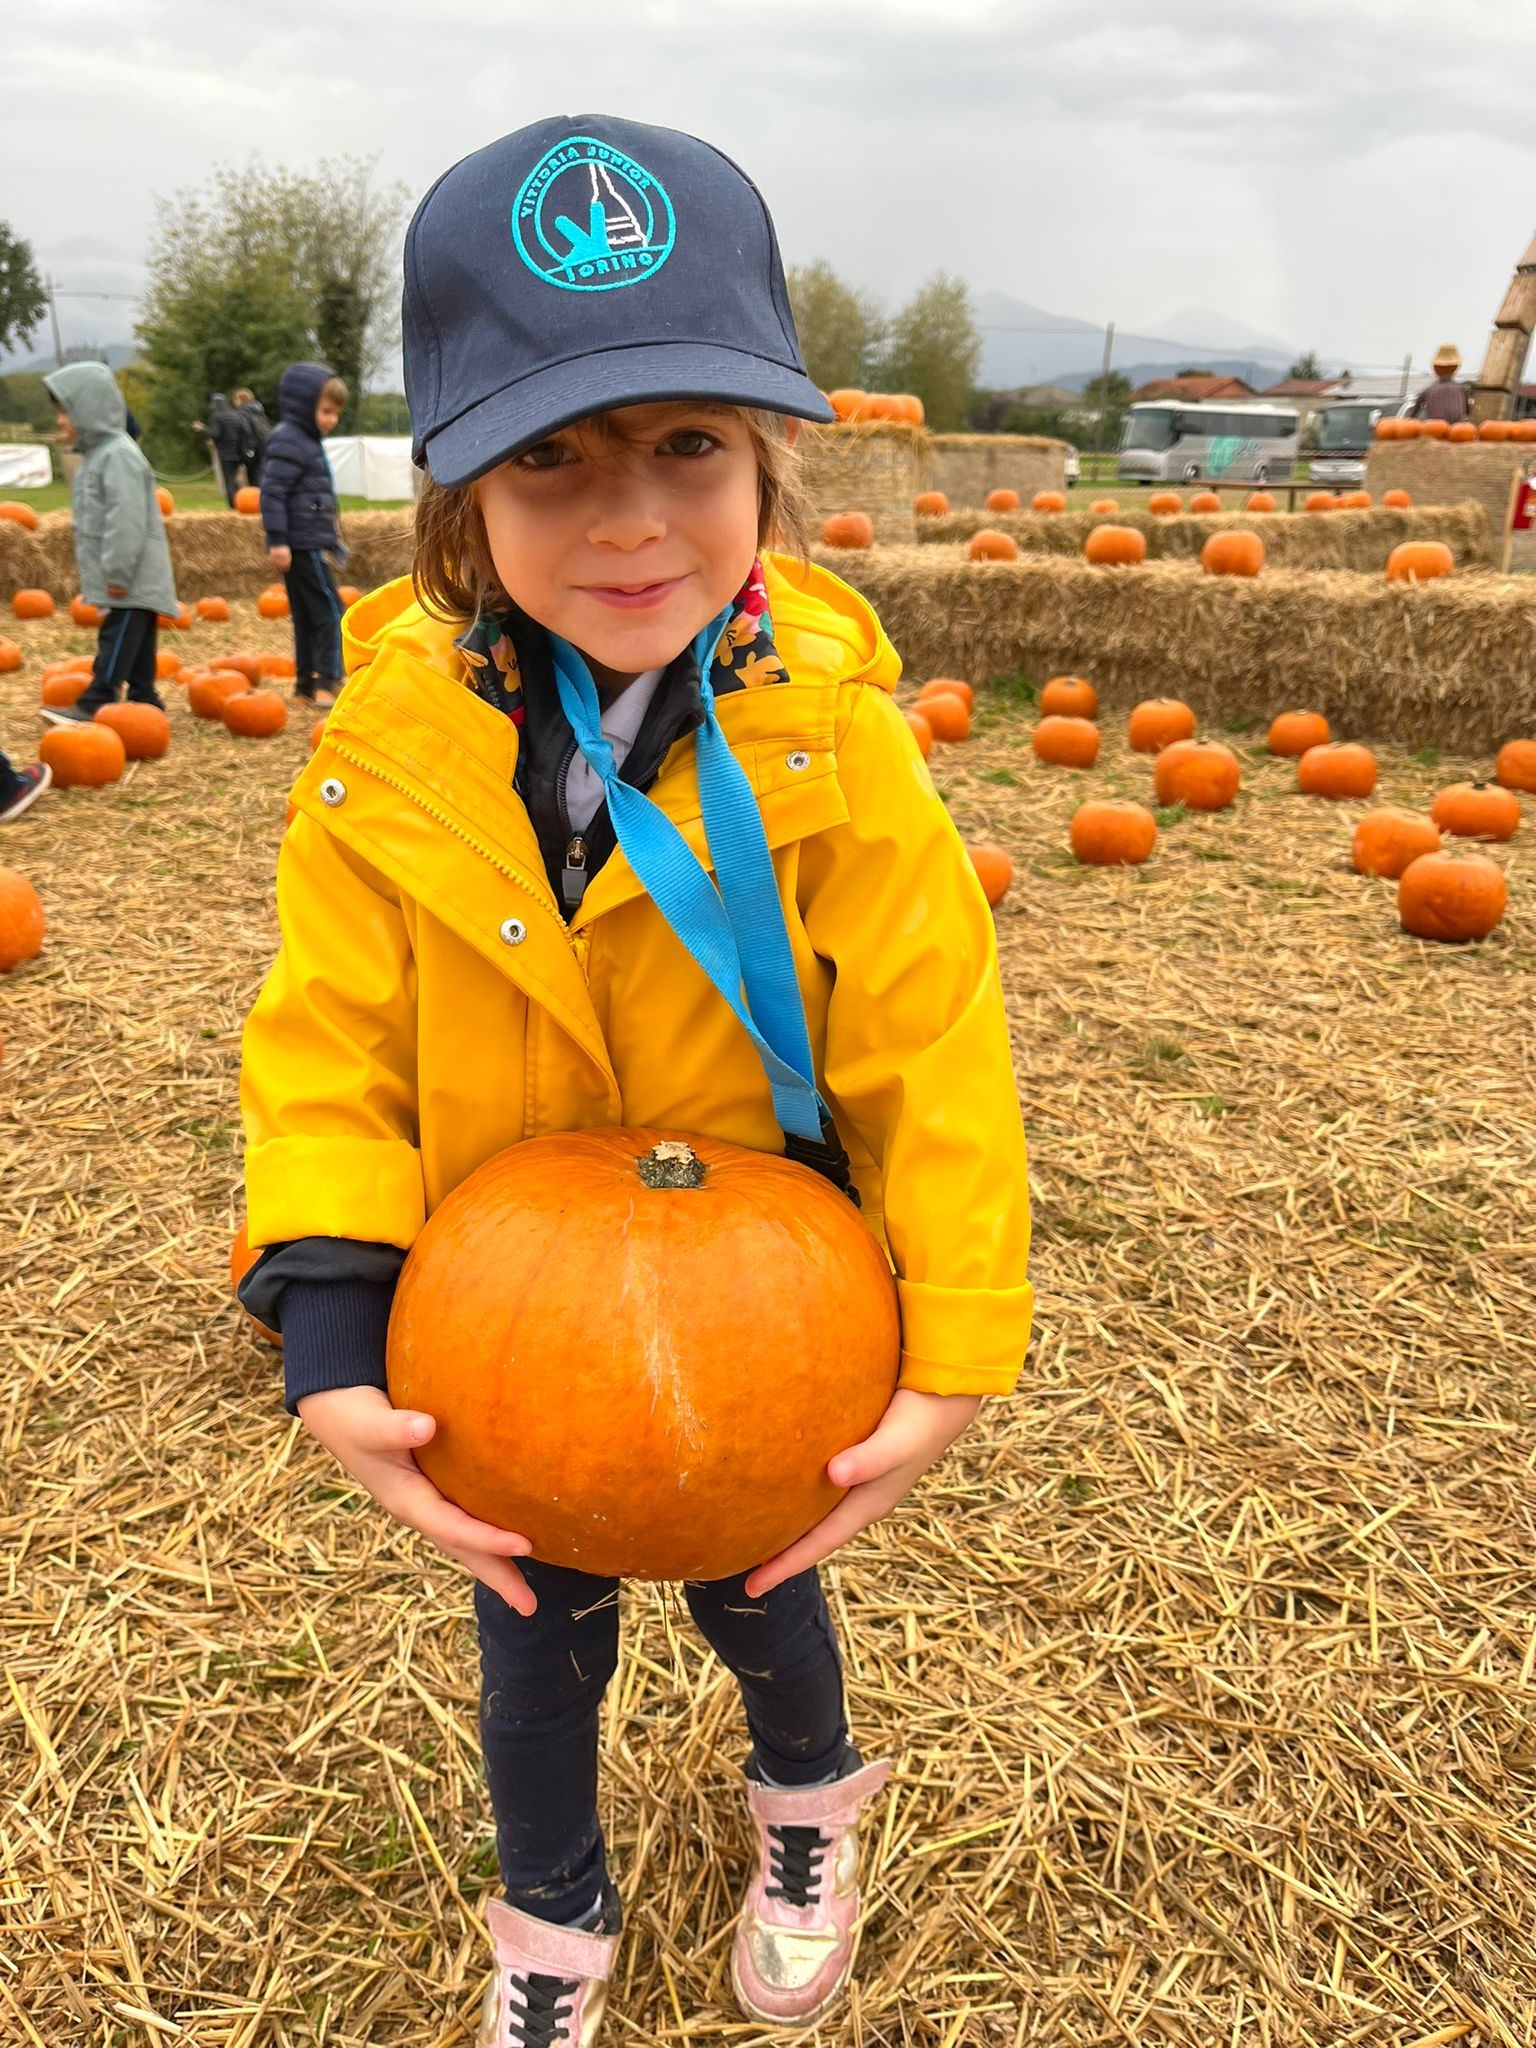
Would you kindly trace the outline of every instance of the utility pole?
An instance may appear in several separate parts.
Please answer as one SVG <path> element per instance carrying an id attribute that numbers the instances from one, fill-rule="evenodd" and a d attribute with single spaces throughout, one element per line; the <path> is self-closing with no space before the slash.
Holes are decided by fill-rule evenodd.
<path id="1" fill-rule="evenodd" d="M 1106 434 L 1109 411 L 1108 386 L 1115 330 L 1115 323 L 1111 320 L 1106 324 L 1104 348 L 1101 367 L 1100 386 L 1099 436 L 1101 444 L 1101 453 L 1106 451 L 1103 446 Z"/>
<path id="2" fill-rule="evenodd" d="M 54 280 L 49 275 L 44 278 L 50 315 L 55 355 L 55 368 L 64 367 L 64 359 L 61 334 L 56 303 Z"/>
<path id="3" fill-rule="evenodd" d="M 1406 399 L 1408 395 L 1412 372 L 1412 356 L 1411 351 L 1404 359 L 1402 370 L 1402 378 L 1400 390 L 1400 401 Z"/>

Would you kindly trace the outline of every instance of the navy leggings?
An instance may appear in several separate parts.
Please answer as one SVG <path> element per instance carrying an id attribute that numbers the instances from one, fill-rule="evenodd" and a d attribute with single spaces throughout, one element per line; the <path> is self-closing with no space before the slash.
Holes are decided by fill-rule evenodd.
<path id="1" fill-rule="evenodd" d="M 596 1808 L 599 1714 L 604 1693 L 618 1663 L 620 1582 L 527 1559 L 518 1561 L 539 1602 L 536 1615 L 524 1618 L 481 1584 L 475 1587 L 482 1660 L 481 1733 L 503 1882 L 508 1900 L 536 1917 L 568 1924 L 589 1910 L 606 1877 L 604 1843 Z M 738 1681 L 753 1742 L 752 1762 L 776 1782 L 789 1786 L 815 1783 L 839 1771 L 849 1751 L 840 1657 L 818 1574 L 810 1569 L 754 1602 L 746 1598 L 739 1578 L 685 1584 L 683 1592 L 699 1630 Z"/>

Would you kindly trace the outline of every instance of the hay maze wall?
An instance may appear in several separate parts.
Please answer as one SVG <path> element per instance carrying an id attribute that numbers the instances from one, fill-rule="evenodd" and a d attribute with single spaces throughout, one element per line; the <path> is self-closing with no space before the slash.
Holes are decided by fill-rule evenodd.
<path id="1" fill-rule="evenodd" d="M 1453 505 L 1475 500 L 1487 514 L 1495 562 L 1502 561 L 1511 488 L 1516 479 L 1536 464 L 1536 450 L 1528 445 L 1501 443 L 1462 443 L 1418 439 L 1373 443 L 1367 458 L 1366 485 L 1377 497 L 1388 488 L 1406 488 L 1417 506 Z"/>
<path id="2" fill-rule="evenodd" d="M 1065 490 L 1065 443 L 1045 437 L 980 434 L 938 434 L 930 437 L 922 487 L 942 491 L 954 506 L 981 506 L 991 489 L 1008 488 L 1017 491 L 1026 503 L 1040 489 Z"/>

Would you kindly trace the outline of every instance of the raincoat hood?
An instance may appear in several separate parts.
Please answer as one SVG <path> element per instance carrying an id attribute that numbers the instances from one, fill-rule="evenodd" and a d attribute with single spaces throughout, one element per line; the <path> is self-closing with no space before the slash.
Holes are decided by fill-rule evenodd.
<path id="1" fill-rule="evenodd" d="M 126 433 L 126 404 L 111 369 L 100 363 L 84 362 L 67 365 L 45 377 L 45 388 L 71 416 L 81 449 L 88 449 L 115 434 Z"/>
<path id="2" fill-rule="evenodd" d="M 278 406 L 281 420 L 303 429 L 316 439 L 320 438 L 315 416 L 317 401 L 324 386 L 336 373 L 323 363 L 299 362 L 288 366 L 281 375 L 278 387 Z"/>

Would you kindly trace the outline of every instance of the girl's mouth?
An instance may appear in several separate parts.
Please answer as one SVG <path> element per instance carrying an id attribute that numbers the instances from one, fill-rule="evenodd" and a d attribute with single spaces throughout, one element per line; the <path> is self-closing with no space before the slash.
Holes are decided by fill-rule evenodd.
<path id="1" fill-rule="evenodd" d="M 639 611 L 658 606 L 680 587 L 684 578 L 678 577 L 639 586 L 584 586 L 585 593 L 605 604 L 620 610 Z"/>

